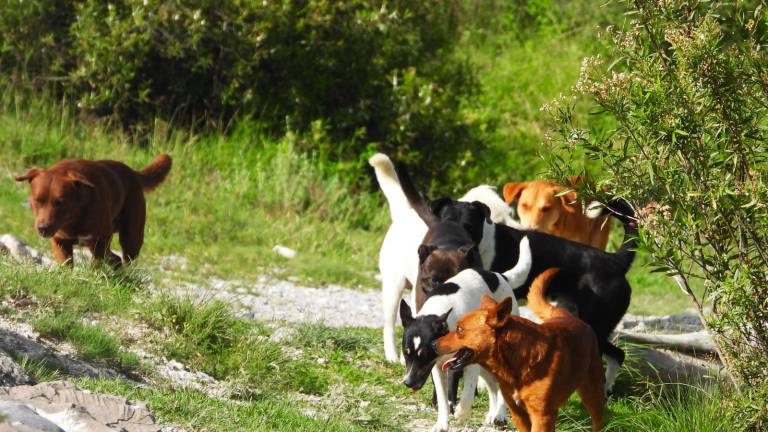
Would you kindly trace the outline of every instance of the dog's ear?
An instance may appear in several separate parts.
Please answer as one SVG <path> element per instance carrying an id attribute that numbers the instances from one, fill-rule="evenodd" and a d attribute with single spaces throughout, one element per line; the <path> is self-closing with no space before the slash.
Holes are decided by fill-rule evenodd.
<path id="1" fill-rule="evenodd" d="M 431 201 L 429 204 L 430 211 L 439 218 L 441 217 L 441 213 L 444 207 L 453 204 L 453 200 L 448 197 L 444 197 Z"/>
<path id="2" fill-rule="evenodd" d="M 401 299 L 400 306 L 399 310 L 402 324 L 404 328 L 409 327 L 414 320 L 410 306 L 407 303 L 404 299 Z"/>
<path id="3" fill-rule="evenodd" d="M 23 181 L 28 181 L 30 182 L 38 175 L 43 172 L 43 170 L 39 168 L 32 168 L 26 172 L 24 175 L 17 176 L 16 175 L 15 180 L 20 182 Z"/>
<path id="4" fill-rule="evenodd" d="M 478 209 L 484 216 L 484 217 L 488 223 L 492 223 L 491 216 L 491 211 L 489 207 L 485 204 L 479 201 L 474 201 L 470 204 L 475 208 Z"/>
<path id="5" fill-rule="evenodd" d="M 498 303 L 496 302 L 494 298 L 487 294 L 484 294 L 482 298 L 481 299 L 480 308 L 484 310 L 495 310 L 496 307 Z"/>
<path id="6" fill-rule="evenodd" d="M 421 244 L 418 249 L 419 263 L 423 265 L 424 262 L 429 256 L 433 251 L 437 249 L 437 246 L 433 245 L 431 245 Z"/>
<path id="7" fill-rule="evenodd" d="M 473 249 L 477 249 L 477 245 L 473 244 L 465 244 L 467 245 L 460 246 L 458 249 L 459 252 L 465 256 L 469 254 Z"/>
<path id="8" fill-rule="evenodd" d="M 445 335 L 449 333 L 448 325 L 447 323 L 447 319 L 451 312 L 452 312 L 452 308 L 445 313 L 439 317 L 439 319 L 436 324 L 439 327 L 434 330 L 440 335 Z"/>
<path id="9" fill-rule="evenodd" d="M 512 311 L 512 301 L 511 297 L 504 298 L 504 300 L 497 304 L 495 308 L 491 309 L 487 309 L 488 313 L 486 317 L 486 323 L 493 328 L 499 328 L 505 325 Z"/>
<path id="10" fill-rule="evenodd" d="M 506 203 L 510 204 L 518 200 L 521 194 L 528 184 L 527 182 L 512 182 L 504 185 L 503 190 L 503 196 Z"/>
<path id="11" fill-rule="evenodd" d="M 93 183 L 80 173 L 76 171 L 69 171 L 67 173 L 67 177 L 77 188 L 86 187 L 95 188 L 95 185 Z"/>
<path id="12" fill-rule="evenodd" d="M 577 213 L 579 206 L 575 203 L 578 197 L 576 191 L 570 190 L 566 192 L 560 192 L 555 195 L 561 199 L 562 207 L 565 211 L 569 213 Z"/>

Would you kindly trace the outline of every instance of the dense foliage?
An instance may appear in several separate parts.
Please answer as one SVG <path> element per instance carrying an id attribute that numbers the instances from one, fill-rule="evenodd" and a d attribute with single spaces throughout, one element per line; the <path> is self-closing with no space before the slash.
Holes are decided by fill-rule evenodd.
<path id="1" fill-rule="evenodd" d="M 459 149 L 469 150 L 480 141 L 459 113 L 460 99 L 475 90 L 474 78 L 465 62 L 454 56 L 456 7 L 435 0 L 412 2 L 294 0 L 253 2 L 197 0 L 121 0 L 110 2 L 91 0 L 4 1 L 0 18 L 0 71 L 11 74 L 17 85 L 52 86 L 57 93 L 76 101 L 79 110 L 95 117 L 106 117 L 132 129 L 146 127 L 159 118 L 179 124 L 226 126 L 234 117 L 252 117 L 274 132 L 315 129 L 335 139 L 312 149 L 334 160 L 358 160 L 371 143 L 415 164 L 427 160 L 432 174 L 439 174 L 441 164 L 454 158 Z"/>
<path id="2" fill-rule="evenodd" d="M 608 28 L 614 49 L 609 61 L 595 57 L 586 59 L 573 95 L 586 95 L 605 113 L 613 117 L 618 125 L 608 130 L 583 130 L 571 118 L 573 99 L 564 96 L 546 107 L 555 117 L 559 133 L 554 142 L 560 149 L 551 160 L 559 175 L 574 174 L 574 155 L 582 154 L 601 162 L 604 172 L 590 193 L 597 193 L 604 188 L 630 199 L 636 205 L 642 228 L 639 241 L 651 252 L 659 269 L 675 276 L 717 336 L 722 360 L 738 385 L 758 393 L 768 388 L 768 183 L 768 59 L 765 54 L 767 14 L 764 8 L 745 3 L 734 4 L 673 0 L 661 2 L 634 1 L 635 10 L 626 28 Z M 766 418 L 765 398 L 755 398 L 755 404 L 745 404 L 751 414 L 742 418 L 755 430 L 764 430 Z M 694 278 L 703 279 L 703 294 L 692 291 L 690 281 Z"/>

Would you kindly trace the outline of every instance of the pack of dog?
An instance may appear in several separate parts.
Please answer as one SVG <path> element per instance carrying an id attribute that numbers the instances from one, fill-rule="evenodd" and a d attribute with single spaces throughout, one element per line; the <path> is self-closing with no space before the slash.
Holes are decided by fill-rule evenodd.
<path id="1" fill-rule="evenodd" d="M 435 200 L 427 206 L 415 189 L 407 174 L 399 173 L 403 191 L 410 205 L 429 227 L 425 238 L 434 243 L 438 234 L 431 229 L 439 222 L 450 222 L 464 229 L 473 240 L 481 257 L 484 269 L 502 272 L 512 267 L 518 260 L 520 241 L 525 237 L 529 238 L 533 261 L 531 270 L 526 284 L 514 290 L 517 300 L 526 298 L 531 281 L 539 274 L 550 267 L 560 268 L 560 272 L 552 278 L 547 294 L 572 305 L 580 318 L 592 327 L 596 334 L 601 353 L 607 361 L 605 388 L 607 392 L 611 391 L 619 368 L 625 357 L 624 352 L 609 341 L 610 335 L 628 309 L 631 295 L 631 287 L 625 276 L 635 257 L 636 224 L 633 218 L 634 212 L 625 200 L 617 200 L 606 206 L 606 210 L 624 224 L 625 236 L 622 246 L 614 253 L 608 253 L 592 247 L 536 231 L 525 231 L 491 222 L 488 207 L 479 202 L 460 202 L 445 198 Z M 434 288 L 420 281 L 429 281 L 434 274 L 456 274 L 468 265 L 462 248 L 442 249 L 441 254 L 422 260 L 415 290 L 427 292 Z"/>
<path id="2" fill-rule="evenodd" d="M 465 269 L 431 291 L 420 310 L 415 315 L 404 299 L 400 305 L 400 314 L 404 330 L 402 345 L 407 371 L 403 384 L 415 391 L 422 387 L 431 374 L 435 387 L 437 398 L 438 417 L 432 431 L 447 431 L 449 426 L 449 383 L 445 372 L 440 367 L 449 354 L 437 355 L 434 344 L 437 339 L 455 328 L 457 320 L 466 313 L 479 307 L 482 298 L 487 295 L 497 299 L 512 298 L 513 306 L 509 312 L 518 315 L 518 309 L 514 297 L 514 289 L 522 285 L 527 280 L 532 262 L 528 239 L 524 238 L 520 244 L 519 260 L 512 269 L 502 274 L 478 269 Z M 460 401 L 455 410 L 457 420 L 464 423 L 469 417 L 479 375 L 483 377 L 489 392 L 489 411 L 485 418 L 487 424 L 507 424 L 507 414 L 504 399 L 493 376 L 476 365 L 464 369 L 464 384 Z"/>
<path id="3" fill-rule="evenodd" d="M 388 362 L 398 362 L 398 356 L 394 331 L 399 302 L 407 285 L 413 286 L 417 285 L 418 269 L 421 260 L 418 252 L 428 228 L 410 204 L 403 191 L 398 175 L 392 162 L 386 155 L 378 153 L 369 158 L 369 164 L 373 167 L 380 187 L 388 202 L 392 223 L 385 235 L 379 254 L 379 267 L 382 280 L 382 303 L 384 319 L 383 339 L 385 356 Z M 482 201 L 489 209 L 491 220 L 498 223 L 515 223 L 511 217 L 512 210 L 490 186 L 482 185 L 469 191 L 460 200 Z M 433 232 L 440 231 L 436 236 L 439 240 L 441 249 L 470 251 L 473 241 L 463 230 L 450 228 L 451 223 L 447 223 L 443 226 L 434 228 Z M 461 260 L 462 269 L 477 265 L 481 258 L 476 253 L 472 253 Z M 439 282 L 443 282 L 459 271 L 440 277 Z M 413 303 L 417 304 L 419 309 L 423 300 L 420 296 L 418 301 L 414 298 Z M 435 249 L 430 252 L 440 254 Z M 412 289 L 412 297 L 417 292 Z"/>

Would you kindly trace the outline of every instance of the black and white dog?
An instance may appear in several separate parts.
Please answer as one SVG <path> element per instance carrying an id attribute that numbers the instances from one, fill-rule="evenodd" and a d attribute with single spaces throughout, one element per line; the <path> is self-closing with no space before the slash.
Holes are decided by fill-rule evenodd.
<path id="1" fill-rule="evenodd" d="M 402 347 L 406 362 L 405 385 L 415 391 L 422 387 L 431 373 L 437 394 L 438 416 L 432 432 L 447 431 L 449 413 L 447 376 L 440 366 L 451 355 L 437 356 L 433 343 L 440 337 L 455 329 L 457 321 L 467 312 L 479 308 L 482 297 L 487 294 L 500 301 L 508 297 L 513 299 L 513 314 L 518 315 L 517 303 L 514 299 L 514 289 L 523 285 L 528 278 L 532 263 L 531 252 L 528 239 L 524 237 L 519 244 L 519 258 L 514 268 L 502 274 L 478 269 L 465 269 L 430 292 L 420 311 L 415 315 L 403 299 L 400 305 L 400 314 L 404 330 Z M 493 376 L 479 366 L 473 365 L 464 369 L 464 387 L 455 414 L 459 422 L 465 422 L 469 417 L 479 375 L 483 377 L 489 392 L 489 411 L 485 419 L 486 424 L 507 424 L 506 406 L 500 390 Z"/>

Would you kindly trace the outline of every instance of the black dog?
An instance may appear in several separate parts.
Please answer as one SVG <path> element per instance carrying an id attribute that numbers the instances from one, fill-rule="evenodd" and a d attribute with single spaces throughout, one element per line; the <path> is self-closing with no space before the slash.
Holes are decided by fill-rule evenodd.
<path id="1" fill-rule="evenodd" d="M 526 235 L 530 240 L 533 263 L 526 284 L 515 290 L 516 299 L 525 299 L 532 279 L 548 268 L 557 267 L 562 270 L 551 280 L 548 295 L 557 297 L 575 305 L 579 317 L 593 328 L 597 336 L 601 352 L 609 363 L 606 373 L 606 391 L 612 390 L 618 368 L 624 362 L 625 352 L 608 341 L 609 336 L 628 309 L 632 290 L 625 276 L 634 259 L 637 233 L 633 209 L 623 200 L 614 201 L 606 208 L 625 225 L 625 241 L 617 252 L 609 253 L 581 244 L 543 233 L 517 230 L 507 226 L 492 223 L 489 218 L 490 210 L 480 202 L 465 203 L 443 198 L 432 202 L 428 208 L 416 191 L 407 175 L 400 176 L 404 191 L 411 205 L 431 229 L 426 233 L 429 237 L 436 219 L 453 222 L 465 229 L 477 246 L 485 269 L 500 272 L 508 270 L 517 263 L 520 241 Z M 450 273 L 450 262 L 431 259 L 429 266 L 440 266 L 442 275 Z M 461 263 L 453 267 L 454 275 L 468 264 Z M 420 265 L 419 272 L 426 274 L 431 270 Z"/>

